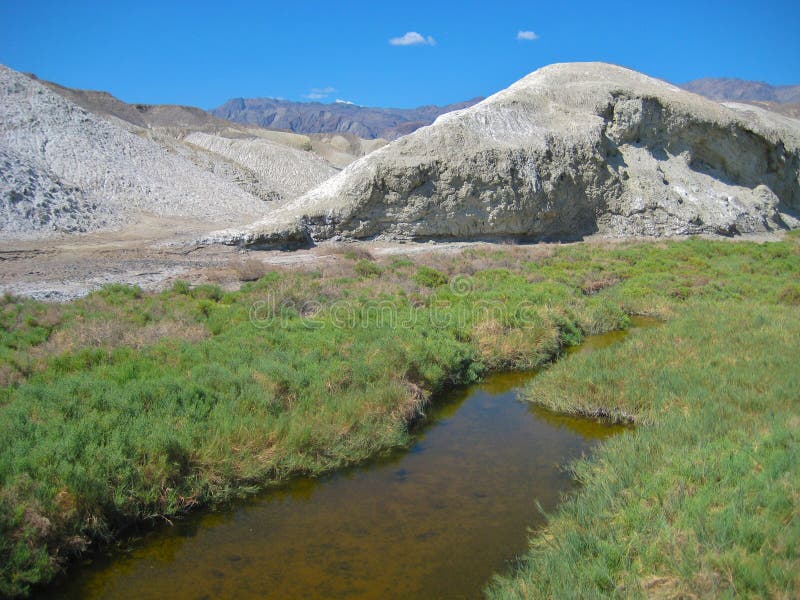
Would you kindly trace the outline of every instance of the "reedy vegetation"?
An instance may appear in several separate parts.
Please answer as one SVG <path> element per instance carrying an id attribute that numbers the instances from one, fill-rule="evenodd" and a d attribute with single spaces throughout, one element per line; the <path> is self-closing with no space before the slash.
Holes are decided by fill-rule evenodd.
<path id="1" fill-rule="evenodd" d="M 564 361 L 536 378 L 526 392 L 529 400 L 559 412 L 627 414 L 638 424 L 634 434 L 617 436 L 601 446 L 591 459 L 579 462 L 574 469 L 583 489 L 551 515 L 546 532 L 532 539 L 532 548 L 512 576 L 496 577 L 487 594 L 492 598 L 711 598 L 797 598 L 800 587 L 800 380 L 795 351 L 800 347 L 800 315 L 797 309 L 746 299 L 713 303 L 689 301 L 676 318 L 659 328 L 638 332 L 619 345 Z"/>
<path id="2" fill-rule="evenodd" d="M 603 445 L 592 458 L 573 465 L 583 489 L 551 515 L 545 532 L 532 538 L 530 550 L 511 575 L 497 576 L 486 591 L 489 598 L 696 598 L 700 597 L 795 598 L 800 594 L 800 379 L 796 356 L 800 343 L 800 264 L 796 234 L 794 248 L 786 244 L 762 246 L 772 258 L 754 261 L 753 247 L 711 246 L 685 259 L 699 268 L 710 250 L 719 254 L 703 268 L 702 284 L 671 290 L 685 300 L 673 308 L 674 317 L 663 327 L 645 331 L 601 352 L 581 355 L 558 363 L 535 379 L 524 393 L 528 400 L 561 414 L 608 415 L 609 419 L 636 422 L 635 434 L 618 436 Z"/>
<path id="3" fill-rule="evenodd" d="M 798 321 L 799 244 L 794 237 L 786 242 L 763 244 L 701 241 L 639 244 L 474 248 L 453 256 L 431 255 L 421 265 L 402 257 L 375 262 L 361 251 L 317 272 L 272 272 L 234 292 L 179 283 L 161 294 L 145 294 L 136 288 L 114 285 L 62 307 L 5 296 L 0 317 L 0 594 L 23 595 L 31 584 L 48 580 L 65 560 L 92 539 L 110 540 L 130 522 L 171 515 L 199 504 L 222 501 L 300 473 L 316 474 L 409 442 L 409 426 L 429 396 L 449 386 L 472 381 L 488 370 L 537 367 L 589 334 L 627 327 L 628 314 L 656 314 L 697 329 L 683 347 L 670 338 L 655 338 L 654 357 L 673 349 L 675 370 L 690 347 L 699 352 L 705 343 L 703 335 L 720 337 L 715 377 L 726 376 L 751 349 L 789 357 Z M 644 427 L 605 446 L 598 458 L 578 467 L 586 488 L 559 516 L 568 532 L 572 507 L 592 496 L 592 480 L 601 483 L 620 448 L 648 435 L 659 437 L 680 409 L 658 402 L 658 387 L 675 385 L 670 377 L 630 387 L 638 392 L 636 403 L 614 396 L 624 385 L 610 373 L 593 381 L 583 409 L 598 406 L 645 421 Z M 596 567 L 573 572 L 588 593 L 641 589 L 642 579 L 621 579 L 621 573 L 642 573 L 623 562 L 647 540 L 636 539 L 627 546 L 602 545 L 602 551 L 620 557 L 606 579 L 595 577 Z M 748 375 L 759 381 L 783 380 L 771 393 L 786 408 L 798 397 L 788 362 L 764 360 L 752 362 Z M 762 348 L 739 336 L 740 345 L 724 343 L 731 323 L 745 322 L 750 310 L 763 311 Z M 499 595 L 522 589 L 559 590 L 556 584 L 523 575 L 492 588 Z M 709 435 L 715 444 L 729 444 L 719 430 L 697 425 L 696 435 Z M 611 478 L 605 497 L 613 511 L 623 497 Z M 279 318 L 267 319 L 253 304 L 266 301 L 279 308 Z M 669 469 L 654 473 L 653 485 L 678 485 Z M 722 416 L 735 412 L 723 396 L 713 396 Z M 787 581 L 772 573 L 766 584 L 785 590 Z M 666 552 L 659 538 L 651 540 L 650 555 Z M 663 518 L 664 505 L 655 504 L 649 517 Z M 689 455 L 679 438 L 674 452 Z M 646 453 L 636 459 L 657 466 Z M 797 532 L 796 514 L 788 524 Z M 572 359 L 555 368 L 568 369 Z"/>

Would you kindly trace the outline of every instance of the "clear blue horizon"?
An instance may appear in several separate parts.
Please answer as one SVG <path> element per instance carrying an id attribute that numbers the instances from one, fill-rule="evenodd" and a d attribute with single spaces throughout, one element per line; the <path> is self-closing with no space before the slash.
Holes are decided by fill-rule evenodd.
<path id="1" fill-rule="evenodd" d="M 405 2 L 401 4 L 362 1 L 285 3 L 232 1 L 222 4 L 153 1 L 71 2 L 6 0 L 0 3 L 0 63 L 70 87 L 108 91 L 125 102 L 185 104 L 209 109 L 235 97 L 277 97 L 291 100 L 332 102 L 339 99 L 365 106 L 412 107 L 427 104 L 445 104 L 493 94 L 538 68 L 555 62 L 604 61 L 622 65 L 676 83 L 704 77 L 730 77 L 781 85 L 800 84 L 800 2 L 676 1 L 664 4 L 637 2 L 572 2 L 562 7 L 549 2 Z"/>

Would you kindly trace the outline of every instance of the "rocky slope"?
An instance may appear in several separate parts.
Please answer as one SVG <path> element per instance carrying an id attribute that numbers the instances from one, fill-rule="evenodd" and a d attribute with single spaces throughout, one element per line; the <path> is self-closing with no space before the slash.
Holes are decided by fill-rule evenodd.
<path id="1" fill-rule="evenodd" d="M 800 102 L 790 103 L 782 103 L 763 101 L 749 101 L 746 103 L 774 112 L 797 119 L 800 119 Z"/>
<path id="2" fill-rule="evenodd" d="M 333 133 L 348 134 L 367 139 L 383 138 L 389 140 L 396 139 L 432 122 L 442 114 L 474 105 L 483 98 L 476 98 L 465 102 L 444 106 L 425 106 L 412 109 L 400 109 L 363 107 L 347 103 L 294 102 L 269 98 L 236 98 L 211 111 L 217 117 L 244 124 L 287 130 L 298 133 Z"/>
<path id="3" fill-rule="evenodd" d="M 234 139 L 202 132 L 194 132 L 183 138 L 185 143 L 205 150 L 227 159 L 250 170 L 259 180 L 272 182 L 272 187 L 276 195 L 276 199 L 297 197 L 312 187 L 309 182 L 321 182 L 330 177 L 336 172 L 331 165 L 307 151 L 286 147 L 258 136 Z"/>
<path id="4" fill-rule="evenodd" d="M 85 232 L 116 228 L 135 222 L 143 215 L 162 217 L 181 217 L 218 224 L 239 222 L 265 211 L 264 202 L 235 185 L 199 168 L 189 160 L 93 115 L 24 75 L 0 65 L 0 230 L 4 239 L 40 237 L 56 233 Z"/>
<path id="5" fill-rule="evenodd" d="M 388 141 L 382 138 L 368 139 L 361 138 L 353 135 L 337 133 L 333 134 L 318 133 L 307 135 L 311 140 L 311 146 L 313 151 L 338 168 L 343 168 L 355 160 L 385 145 Z"/>
<path id="6" fill-rule="evenodd" d="M 322 134 L 308 135 L 239 124 L 215 117 L 206 111 L 191 106 L 134 104 L 125 103 L 107 92 L 75 89 L 39 79 L 34 75 L 27 75 L 88 111 L 187 158 L 197 165 L 263 199 L 280 203 L 298 196 L 326 179 L 351 162 L 387 142 L 383 140 L 364 140 L 351 136 Z"/>
<path id="7" fill-rule="evenodd" d="M 547 66 L 473 107 L 441 116 L 434 124 L 399 139 L 347 167 L 343 172 L 246 229 L 224 231 L 208 239 L 267 244 L 285 244 L 340 236 L 356 238 L 569 240 L 597 232 L 614 236 L 652 236 L 764 232 L 799 225 L 795 215 L 800 206 L 800 122 L 747 105 L 724 106 L 633 71 L 599 62 Z"/>
<path id="8" fill-rule="evenodd" d="M 269 205 L 277 206 L 296 197 L 335 174 L 342 167 L 384 142 L 349 139 L 337 144 L 328 139 L 242 126 L 219 119 L 200 109 L 184 106 L 127 104 L 106 93 L 72 89 L 24 75 L 0 65 L 0 230 L 6 239 L 35 238 L 55 234 L 110 230 L 141 222 L 143 215 L 184 218 L 208 225 L 207 229 L 254 218 L 264 213 Z"/>
<path id="9" fill-rule="evenodd" d="M 126 124 L 145 129 L 157 127 L 185 127 L 197 131 L 220 132 L 231 126 L 229 122 L 214 117 L 206 111 L 191 106 L 134 104 L 124 102 L 105 91 L 85 90 L 71 88 L 52 82 L 38 79 L 34 74 L 26 74 L 51 90 L 90 112 L 108 119 L 121 121 Z"/>

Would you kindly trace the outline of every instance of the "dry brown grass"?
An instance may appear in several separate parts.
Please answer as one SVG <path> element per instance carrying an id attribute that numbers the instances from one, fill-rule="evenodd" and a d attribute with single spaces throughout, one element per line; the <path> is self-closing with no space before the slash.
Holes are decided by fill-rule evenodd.
<path id="1" fill-rule="evenodd" d="M 424 409 L 430 401 L 430 394 L 426 392 L 423 388 L 416 384 L 403 379 L 402 384 L 404 388 L 403 395 L 404 401 L 399 404 L 392 412 L 394 418 L 400 420 L 405 423 L 412 423 L 423 414 Z"/>
<path id="2" fill-rule="evenodd" d="M 492 269 L 514 269 L 519 267 L 520 263 L 527 262 L 537 263 L 554 256 L 557 250 L 557 245 L 551 244 L 519 245 L 510 245 L 503 244 L 475 247 L 470 247 L 451 252 L 444 252 L 434 251 L 421 253 L 408 258 L 420 266 L 424 265 L 441 271 L 450 276 L 457 274 L 471 275 L 477 272 Z"/>
<path id="3" fill-rule="evenodd" d="M 165 338 L 196 342 L 209 336 L 209 332 L 201 325 L 181 320 L 167 319 L 142 325 L 120 319 L 108 320 L 79 320 L 70 328 L 55 331 L 45 343 L 35 348 L 34 354 L 38 357 L 53 356 L 87 347 L 95 347 L 112 348 L 126 346 L 138 349 L 153 345 Z"/>
<path id="4" fill-rule="evenodd" d="M 239 281 L 245 282 L 250 281 L 255 281 L 263 277 L 273 270 L 267 265 L 261 261 L 255 258 L 247 258 L 243 259 L 230 261 L 233 270 L 236 274 Z"/>
<path id="5" fill-rule="evenodd" d="M 581 290 L 584 295 L 593 295 L 605 289 L 613 286 L 619 283 L 622 280 L 616 276 L 605 276 L 593 273 L 585 278 L 581 286 Z"/>
<path id="6" fill-rule="evenodd" d="M 350 278 L 355 276 L 354 265 L 356 263 L 337 257 L 335 260 L 325 263 L 321 270 L 323 280 L 324 279 L 329 279 Z"/>
<path id="7" fill-rule="evenodd" d="M 23 380 L 22 374 L 16 369 L 7 364 L 2 364 L 0 367 L 0 388 L 9 386 L 16 385 Z"/>
<path id="8" fill-rule="evenodd" d="M 332 255 L 342 256 L 354 262 L 361 260 L 368 260 L 372 261 L 375 258 L 367 248 L 357 243 L 350 243 L 352 244 L 334 245 L 327 248 L 327 252 Z"/>
<path id="9" fill-rule="evenodd" d="M 273 271 L 282 269 L 274 265 L 269 265 L 256 258 L 250 257 L 236 257 L 231 259 L 225 264 L 221 266 L 207 268 L 202 271 L 202 278 L 212 283 L 224 285 L 225 284 L 249 282 L 258 280 Z"/>

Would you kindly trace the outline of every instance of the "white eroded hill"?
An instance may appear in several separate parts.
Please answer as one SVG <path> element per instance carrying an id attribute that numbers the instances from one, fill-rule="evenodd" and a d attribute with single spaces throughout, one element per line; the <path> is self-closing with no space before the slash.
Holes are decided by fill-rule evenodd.
<path id="1" fill-rule="evenodd" d="M 796 212 L 800 207 L 800 121 L 745 105 L 723 105 L 628 69 L 601 63 L 570 63 L 544 67 L 475 106 L 439 117 L 436 122 L 373 152 L 314 189 L 247 228 L 219 232 L 208 239 L 219 241 L 276 244 L 340 236 L 356 238 L 568 240 L 596 232 L 617 236 L 650 236 L 762 232 L 798 226 Z"/>

